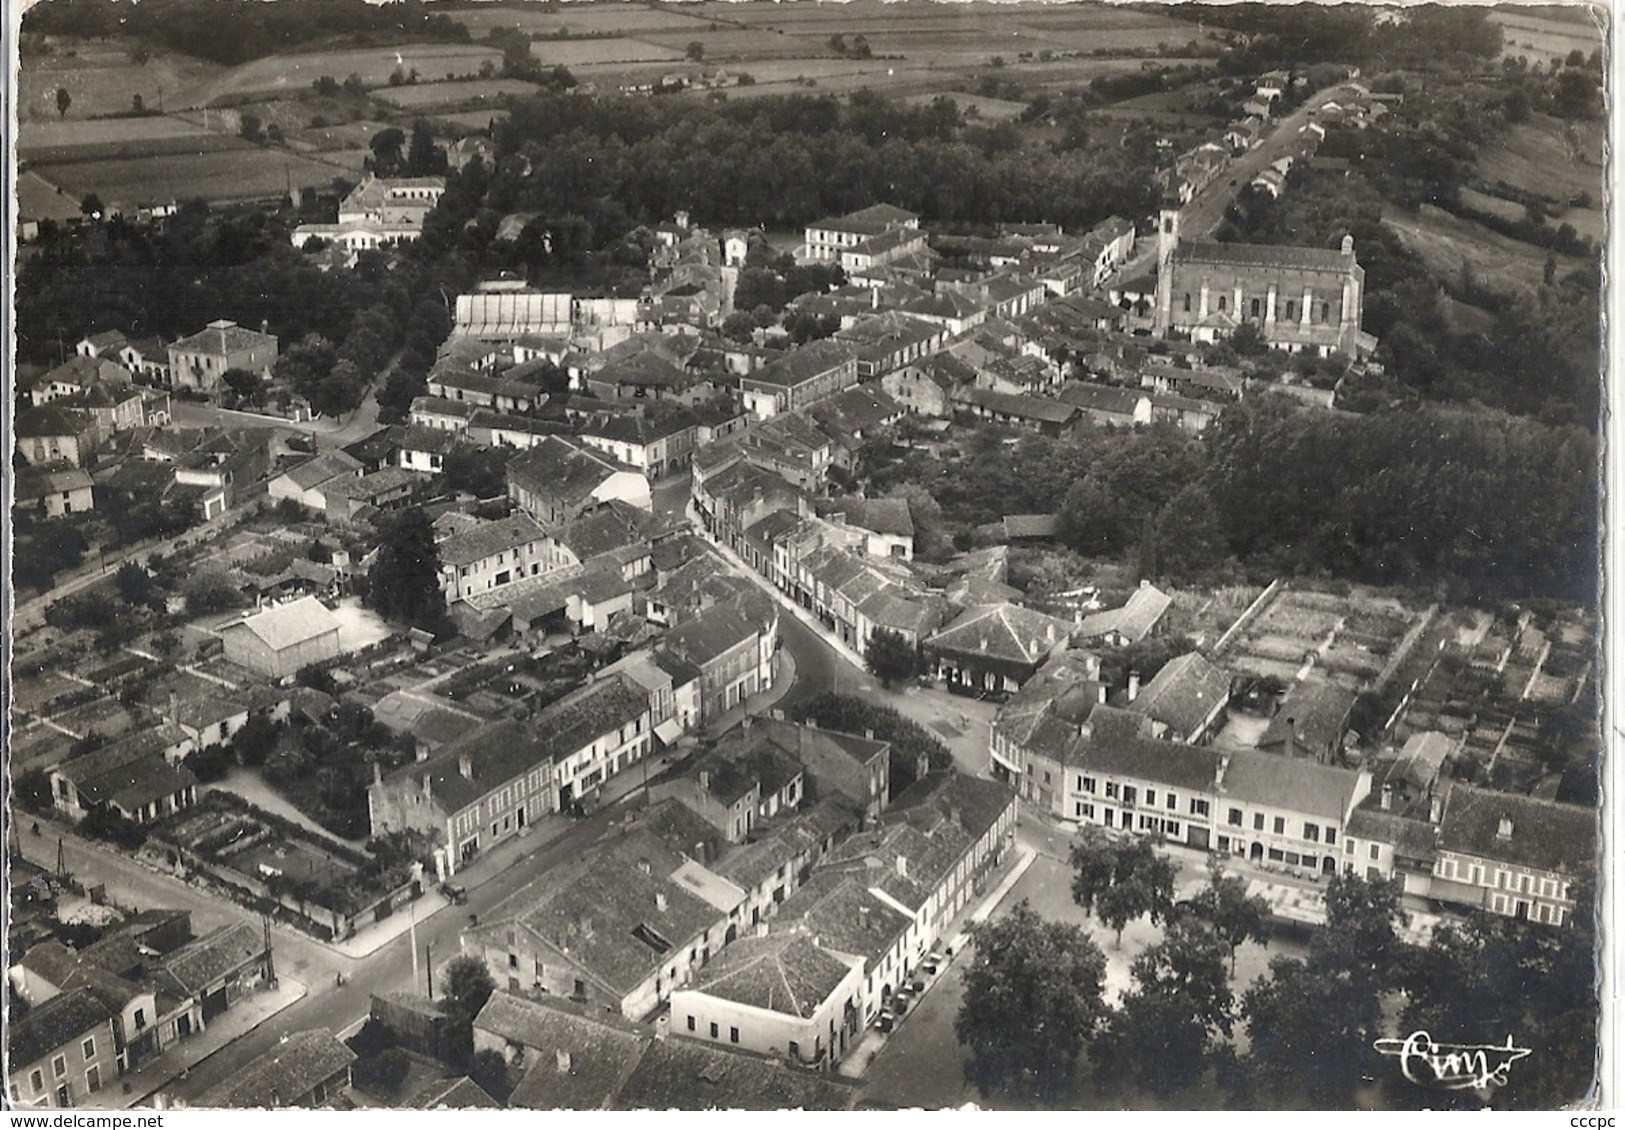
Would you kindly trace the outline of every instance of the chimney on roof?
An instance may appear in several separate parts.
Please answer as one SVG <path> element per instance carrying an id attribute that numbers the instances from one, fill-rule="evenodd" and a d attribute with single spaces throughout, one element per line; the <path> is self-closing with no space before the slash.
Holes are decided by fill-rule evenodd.
<path id="1" fill-rule="evenodd" d="M 1097 683 L 1097 702 L 1102 705 L 1106 704 L 1108 695 L 1108 689 L 1105 683 Z"/>
<path id="2" fill-rule="evenodd" d="M 268 325 L 268 320 L 262 318 L 261 328 L 260 333 L 268 335 L 269 331 Z"/>
<path id="3" fill-rule="evenodd" d="M 906 879 L 908 878 L 908 862 L 906 856 L 899 854 L 896 859 L 896 871 L 899 877 Z"/>
<path id="4" fill-rule="evenodd" d="M 858 923 L 860 930 L 867 931 L 870 927 L 870 911 L 868 905 L 860 905 L 858 909 Z"/>
<path id="5" fill-rule="evenodd" d="M 1351 234 L 1345 234 L 1341 242 L 1341 252 L 1346 255 L 1353 254 L 1354 248 L 1354 240 Z"/>
<path id="6" fill-rule="evenodd" d="M 1129 702 L 1134 702 L 1138 697 L 1140 690 L 1140 682 L 1141 678 L 1140 674 L 1137 670 L 1131 669 L 1128 674 L 1128 682 L 1127 693 Z"/>
<path id="7" fill-rule="evenodd" d="M 472 759 L 471 754 L 465 752 L 459 754 L 458 761 L 458 772 L 464 779 L 472 781 L 473 775 Z"/>
<path id="8" fill-rule="evenodd" d="M 785 716 L 784 711 L 780 708 L 774 706 L 769 713 L 771 718 L 776 721 L 785 721 Z"/>
<path id="9" fill-rule="evenodd" d="M 282 1098 L 279 1089 L 273 1087 L 271 1091 L 269 1107 L 274 1108 L 280 1108 L 282 1105 Z"/>
<path id="10" fill-rule="evenodd" d="M 880 302 L 880 287 L 871 287 L 871 309 L 878 310 Z"/>
<path id="11" fill-rule="evenodd" d="M 665 892 L 661 891 L 657 891 L 655 897 L 656 909 L 661 912 L 667 911 L 669 904 L 668 898 Z"/>
<path id="12" fill-rule="evenodd" d="M 647 876 L 652 874 L 652 862 L 646 857 L 640 857 L 638 860 L 638 867 L 641 873 Z"/>
<path id="13" fill-rule="evenodd" d="M 1392 806 L 1393 788 L 1391 784 L 1385 783 L 1381 789 L 1380 800 L 1380 805 L 1382 810 L 1387 811 L 1391 810 Z"/>
<path id="14" fill-rule="evenodd" d="M 698 776 L 700 789 L 705 792 L 709 792 L 711 784 L 711 775 L 709 769 L 700 769 Z"/>
<path id="15" fill-rule="evenodd" d="M 1430 821 L 1435 824 L 1439 823 L 1442 817 L 1443 798 L 1436 794 L 1430 793 L 1429 817 Z"/>
<path id="16" fill-rule="evenodd" d="M 566 1075 L 572 1073 L 572 1060 L 570 1051 L 562 1049 L 556 1049 L 556 1069 L 559 1074 Z"/>
<path id="17" fill-rule="evenodd" d="M 1513 833 L 1513 823 L 1511 817 L 1503 814 L 1499 819 L 1496 835 L 1499 840 L 1509 840 Z"/>
<path id="18" fill-rule="evenodd" d="M 871 728 L 866 728 L 864 732 L 865 738 L 869 740 L 875 740 L 875 731 Z"/>
<path id="19" fill-rule="evenodd" d="M 1223 792 L 1224 781 L 1231 759 L 1229 753 L 1222 753 L 1219 758 L 1218 764 L 1215 776 L 1215 792 Z"/>

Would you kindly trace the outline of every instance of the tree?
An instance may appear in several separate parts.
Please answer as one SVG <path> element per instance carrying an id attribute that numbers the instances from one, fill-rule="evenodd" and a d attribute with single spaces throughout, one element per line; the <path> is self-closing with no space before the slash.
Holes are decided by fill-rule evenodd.
<path id="1" fill-rule="evenodd" d="M 49 812 L 53 805 L 52 786 L 49 772 L 44 766 L 36 766 L 23 772 L 15 778 L 15 787 L 17 800 L 23 807 L 36 812 Z"/>
<path id="2" fill-rule="evenodd" d="M 703 60 L 705 53 L 705 45 L 700 41 L 695 40 L 688 43 L 685 50 L 685 54 L 687 58 L 693 61 L 698 62 Z"/>
<path id="3" fill-rule="evenodd" d="M 144 100 L 141 94 L 137 93 L 132 96 L 132 112 L 138 115 L 143 114 L 145 110 Z"/>
<path id="4" fill-rule="evenodd" d="M 454 1039 L 462 1043 L 464 1060 L 472 1051 L 472 1023 L 495 990 L 495 983 L 484 962 L 471 956 L 460 955 L 447 964 L 442 975 L 444 997 L 443 1002 Z"/>
<path id="5" fill-rule="evenodd" d="M 373 170 L 380 176 L 389 176 L 395 173 L 401 163 L 403 147 L 408 143 L 405 133 L 397 127 L 389 127 L 374 134 L 369 143 L 373 156 Z"/>
<path id="6" fill-rule="evenodd" d="M 215 614 L 241 607 L 245 601 L 242 594 L 225 574 L 213 571 L 205 571 L 193 575 L 185 584 L 183 592 L 185 598 L 187 614 L 193 617 Z"/>
<path id="7" fill-rule="evenodd" d="M 150 605 L 154 598 L 154 586 L 151 577 L 143 566 L 133 561 L 127 561 L 118 569 L 115 579 L 121 596 L 126 603 L 135 607 L 145 607 Z"/>
<path id="8" fill-rule="evenodd" d="M 1247 884 L 1241 877 L 1223 874 L 1222 863 L 1216 858 L 1209 862 L 1209 885 L 1195 898 L 1195 912 L 1208 923 L 1217 937 L 1229 949 L 1231 974 L 1235 968 L 1236 952 L 1241 944 L 1250 941 L 1268 944 L 1269 934 L 1266 919 L 1269 909 L 1267 901 L 1261 896 L 1247 894 Z"/>
<path id="9" fill-rule="evenodd" d="M 243 139 L 257 142 L 261 140 L 263 122 L 257 115 L 250 113 L 242 113 L 239 120 L 239 134 Z"/>
<path id="10" fill-rule="evenodd" d="M 260 402 L 264 389 L 264 380 L 258 373 L 240 368 L 233 368 L 225 371 L 221 379 L 239 400 L 251 404 Z"/>
<path id="11" fill-rule="evenodd" d="M 81 200 L 80 212 L 94 221 L 98 221 L 103 218 L 105 209 L 103 203 L 98 195 L 93 192 L 88 194 Z"/>
<path id="12" fill-rule="evenodd" d="M 1134 988 L 1126 993 L 1093 1042 L 1092 1055 L 1100 1081 L 1138 1082 L 1162 1098 L 1199 1080 L 1222 1038 L 1230 1035 L 1234 1017 L 1234 1004 L 1226 968 L 1226 945 L 1203 925 L 1188 918 L 1171 923 L 1163 940 L 1140 955 L 1131 966 Z"/>
<path id="13" fill-rule="evenodd" d="M 957 1040 L 972 1051 L 966 1074 L 983 1094 L 1000 1087 L 1031 1085 L 1033 1095 L 1049 1102 L 1063 1093 L 1077 1057 L 1100 1020 L 1106 963 L 1100 948 L 1075 924 L 1045 922 L 1024 899 L 1008 914 L 972 927 L 975 956 L 965 979 L 964 997 L 954 1025 Z"/>
<path id="14" fill-rule="evenodd" d="M 474 1053 L 469 1070 L 469 1078 L 494 1098 L 505 1100 L 510 1090 L 507 1079 L 507 1063 L 501 1052 L 495 1049 L 487 1048 Z"/>
<path id="15" fill-rule="evenodd" d="M 1072 890 L 1075 903 L 1116 932 L 1116 943 L 1120 949 L 1122 933 L 1127 923 L 1147 914 L 1154 923 L 1164 920 L 1172 909 L 1176 868 L 1170 859 L 1157 852 L 1150 836 L 1135 836 L 1118 839 L 1093 824 L 1085 827 L 1072 848 L 1071 861 L 1074 871 Z"/>
<path id="16" fill-rule="evenodd" d="M 414 124 L 406 160 L 405 173 L 410 176 L 438 175 L 446 171 L 447 165 L 445 153 L 436 146 L 427 121 L 419 118 Z"/>
<path id="17" fill-rule="evenodd" d="M 65 87 L 59 87 L 55 93 L 55 102 L 59 112 L 59 117 L 64 117 L 72 101 L 71 95 Z"/>
<path id="18" fill-rule="evenodd" d="M 361 1087 L 369 1090 L 391 1092 L 404 1081 L 411 1069 L 411 1059 L 403 1049 L 396 1047 L 386 1047 L 373 1056 L 359 1058 L 354 1067 L 354 1082 Z"/>
<path id="19" fill-rule="evenodd" d="M 891 689 L 893 683 L 911 678 L 918 670 L 918 655 L 916 649 L 900 633 L 886 629 L 878 629 L 871 633 L 865 653 L 866 666 L 869 671 L 881 680 L 886 689 Z"/>
<path id="20" fill-rule="evenodd" d="M 444 613 L 444 598 L 441 590 L 439 553 L 428 518 L 419 508 L 400 511 L 383 528 L 378 553 L 368 577 L 367 604 L 387 619 L 420 627 L 436 623 Z"/>

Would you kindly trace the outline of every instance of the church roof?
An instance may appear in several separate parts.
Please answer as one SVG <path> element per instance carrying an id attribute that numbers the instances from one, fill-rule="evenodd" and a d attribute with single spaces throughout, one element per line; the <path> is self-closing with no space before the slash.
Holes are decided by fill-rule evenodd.
<path id="1" fill-rule="evenodd" d="M 1221 243 L 1210 241 L 1181 242 L 1174 252 L 1175 263 L 1203 263 L 1227 266 L 1253 266 L 1334 271 L 1342 271 L 1355 264 L 1353 250 L 1346 252 L 1331 249 L 1255 244 Z"/>

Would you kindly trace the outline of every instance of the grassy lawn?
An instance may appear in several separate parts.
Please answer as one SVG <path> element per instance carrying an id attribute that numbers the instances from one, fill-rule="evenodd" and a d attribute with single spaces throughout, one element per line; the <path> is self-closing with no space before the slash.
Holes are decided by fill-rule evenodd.
<path id="1" fill-rule="evenodd" d="M 699 31 L 711 26 L 703 17 L 627 4 L 581 6 L 560 11 L 536 10 L 529 5 L 493 5 L 488 8 L 449 12 L 451 18 L 468 27 L 474 40 L 483 39 L 495 28 L 516 29 L 532 35 L 554 35 L 564 30 L 573 35 L 601 35 L 651 31 Z"/>
<path id="2" fill-rule="evenodd" d="M 317 161 L 281 150 L 256 148 L 157 158 L 132 158 L 43 166 L 38 170 L 41 176 L 77 199 L 93 191 L 106 202 L 134 206 L 198 197 L 211 201 L 256 199 L 282 195 L 290 184 L 294 191 L 306 186 L 327 188 L 338 175 L 354 179 L 360 170 L 365 150 L 348 150 L 323 154 L 324 160 Z"/>
<path id="3" fill-rule="evenodd" d="M 1430 272 L 1439 278 L 1458 278 L 1464 260 L 1481 284 L 1503 292 L 1527 291 L 1542 286 L 1546 250 L 1499 234 L 1470 221 L 1463 220 L 1430 205 L 1423 205 L 1415 214 L 1394 210 L 1385 213 L 1381 222 L 1399 235 L 1403 243 L 1421 257 Z M 1580 259 L 1558 255 L 1558 273 L 1560 277 L 1583 263 Z"/>
<path id="4" fill-rule="evenodd" d="M 616 38 L 595 40 L 538 40 L 531 43 L 531 55 L 541 64 L 548 67 L 562 65 L 571 68 L 592 64 L 667 61 L 684 59 L 684 47 L 669 47 L 633 39 Z"/>

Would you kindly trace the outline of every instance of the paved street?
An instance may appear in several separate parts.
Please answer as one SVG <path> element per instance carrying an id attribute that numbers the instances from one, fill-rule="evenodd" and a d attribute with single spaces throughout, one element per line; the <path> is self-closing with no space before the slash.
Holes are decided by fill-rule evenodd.
<path id="1" fill-rule="evenodd" d="M 1299 145 L 1299 130 L 1308 123 L 1311 111 L 1340 95 L 1348 93 L 1346 86 L 1337 86 L 1312 95 L 1295 111 L 1274 123 L 1268 135 L 1256 148 L 1232 160 L 1228 167 L 1188 204 L 1181 209 L 1180 224 L 1182 239 L 1192 239 L 1206 237 L 1216 228 L 1240 190 L 1272 162 L 1283 156 L 1296 153 Z"/>

